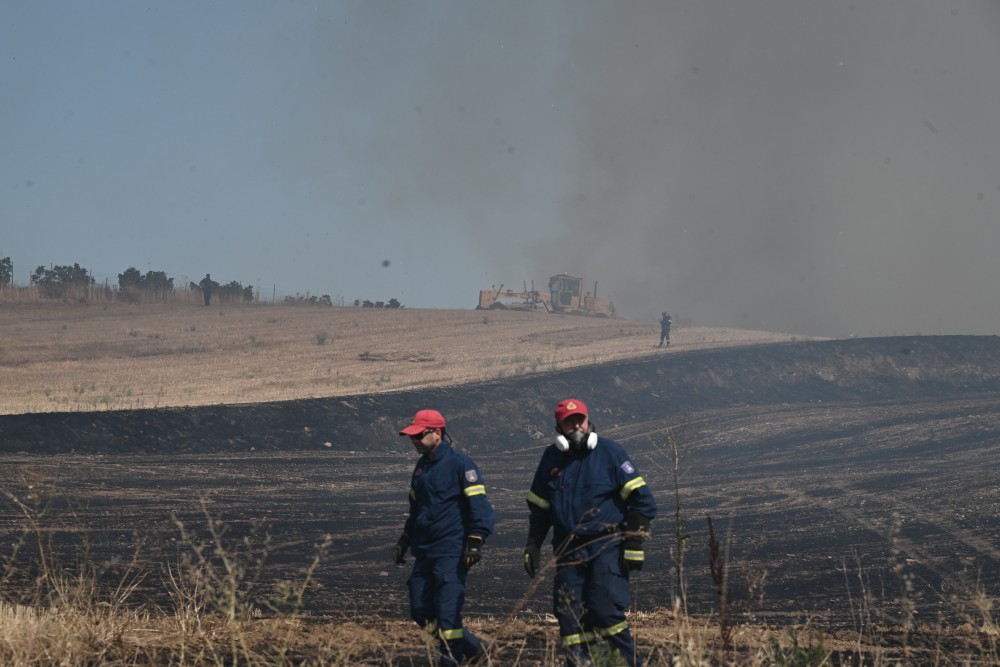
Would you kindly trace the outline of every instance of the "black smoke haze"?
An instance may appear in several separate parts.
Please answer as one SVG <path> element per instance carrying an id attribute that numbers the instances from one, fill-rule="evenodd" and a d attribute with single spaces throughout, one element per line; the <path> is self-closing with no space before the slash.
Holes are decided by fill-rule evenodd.
<path id="1" fill-rule="evenodd" d="M 423 207 L 453 221 L 437 233 L 465 235 L 487 282 L 515 285 L 562 271 L 582 273 L 628 317 L 651 318 L 664 308 L 694 322 L 822 334 L 995 332 L 1000 326 L 995 287 L 1000 271 L 993 257 L 1000 245 L 1000 4 L 993 2 L 792 2 L 792 1 L 458 5 L 434 12 L 397 5 L 395 19 L 412 27 L 386 57 L 398 59 L 395 78 L 381 81 L 396 106 L 371 106 L 398 155 L 369 177 L 387 179 L 401 218 Z"/>

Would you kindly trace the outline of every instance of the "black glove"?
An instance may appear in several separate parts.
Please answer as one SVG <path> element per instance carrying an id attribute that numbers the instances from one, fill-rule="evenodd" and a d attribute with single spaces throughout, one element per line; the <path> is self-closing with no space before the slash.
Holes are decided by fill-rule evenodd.
<path id="1" fill-rule="evenodd" d="M 544 544 L 550 526 L 547 520 L 543 520 L 536 518 L 529 521 L 529 527 L 527 544 L 524 553 L 524 568 L 529 577 L 534 578 L 539 570 L 541 559 L 540 545 Z"/>
<path id="2" fill-rule="evenodd" d="M 641 570 L 644 560 L 643 543 L 649 528 L 649 520 L 644 516 L 633 513 L 626 518 L 625 533 L 622 543 L 621 563 L 624 570 L 628 572 Z"/>
<path id="3" fill-rule="evenodd" d="M 410 537 L 404 533 L 400 537 L 395 546 L 393 552 L 393 559 L 396 565 L 402 565 L 406 563 L 405 555 L 410 545 Z"/>
<path id="4" fill-rule="evenodd" d="M 467 536 L 465 546 L 465 553 L 463 561 L 466 570 L 470 569 L 481 560 L 482 552 L 483 538 L 478 536 Z"/>
<path id="5" fill-rule="evenodd" d="M 535 542 L 529 541 L 526 546 L 524 552 L 524 568 L 529 577 L 534 578 L 539 568 L 541 557 L 540 548 Z"/>

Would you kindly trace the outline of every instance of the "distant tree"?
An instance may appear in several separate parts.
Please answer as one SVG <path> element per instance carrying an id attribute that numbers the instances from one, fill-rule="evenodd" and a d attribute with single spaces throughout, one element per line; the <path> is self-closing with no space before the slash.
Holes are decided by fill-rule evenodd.
<path id="1" fill-rule="evenodd" d="M 64 297 L 70 288 L 84 288 L 93 286 L 96 281 L 86 270 L 76 263 L 72 266 L 64 265 L 57 265 L 48 270 L 43 266 L 38 266 L 30 277 L 31 284 L 39 287 L 45 296 L 52 298 Z"/>
<path id="2" fill-rule="evenodd" d="M 148 271 L 141 279 L 141 287 L 145 290 L 161 293 L 173 292 L 174 288 L 173 282 L 173 278 L 168 278 L 165 272 L 159 271 Z"/>
<path id="3" fill-rule="evenodd" d="M 43 286 L 54 280 L 53 276 L 46 270 L 44 266 L 38 266 L 30 277 L 30 283 L 33 285 L 38 285 Z"/>
<path id="4" fill-rule="evenodd" d="M 376 301 L 355 299 L 352 304 L 354 308 L 356 307 L 383 309 L 396 309 L 404 307 L 397 298 L 391 298 L 388 302 L 380 300 Z"/>
<path id="5" fill-rule="evenodd" d="M 254 299 L 253 285 L 249 285 L 243 288 L 243 303 L 253 303 Z"/>
<path id="6" fill-rule="evenodd" d="M 86 286 L 95 284 L 95 279 L 89 275 L 87 269 L 83 268 L 76 262 L 73 266 L 63 265 L 57 265 L 48 270 L 43 266 L 38 266 L 31 277 L 31 283 L 45 285 L 49 284 L 72 285 Z"/>
<path id="7" fill-rule="evenodd" d="M 219 303 L 232 303 L 243 298 L 244 288 L 240 282 L 235 280 L 215 288 L 214 293 L 218 295 L 217 298 Z"/>
<path id="8" fill-rule="evenodd" d="M 284 297 L 284 303 L 294 305 L 325 306 L 329 307 L 333 305 L 331 297 L 327 295 L 318 296 L 314 295 L 308 295 L 304 296 L 300 295 L 293 296 L 295 297 L 289 296 Z"/>
<path id="9" fill-rule="evenodd" d="M 130 267 L 118 275 L 118 284 L 121 296 L 129 301 L 137 301 L 150 298 L 148 295 L 161 296 L 166 293 L 173 291 L 173 279 L 167 277 L 163 271 L 149 271 L 144 275 L 134 267 Z M 147 296 L 143 296 L 144 292 Z"/>
<path id="10" fill-rule="evenodd" d="M 141 301 L 141 291 L 142 275 L 140 271 L 134 267 L 130 267 L 118 275 L 118 283 L 120 296 L 125 300 L 131 302 Z"/>
<path id="11" fill-rule="evenodd" d="M 12 284 L 13 276 L 13 266 L 11 258 L 9 257 L 0 258 L 0 286 L 4 286 Z"/>
<path id="12" fill-rule="evenodd" d="M 140 289 L 142 281 L 142 275 L 140 271 L 134 267 L 130 267 L 122 273 L 118 274 L 118 287 L 123 290 L 132 289 Z"/>

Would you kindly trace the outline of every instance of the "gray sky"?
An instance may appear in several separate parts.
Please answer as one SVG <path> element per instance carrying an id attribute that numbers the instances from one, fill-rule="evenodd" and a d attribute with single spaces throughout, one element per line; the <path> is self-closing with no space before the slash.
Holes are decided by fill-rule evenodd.
<path id="1" fill-rule="evenodd" d="M 661 309 L 697 324 L 761 328 L 807 334 L 1000 333 L 1000 3 L 995 0 L 802 0 L 339 2 L 68 0 L 0 3 L 0 257 L 12 257 L 16 281 L 25 283 L 35 266 L 78 262 L 103 281 L 130 267 L 167 272 L 179 285 L 202 276 L 260 286 L 263 296 L 313 293 L 346 300 L 398 298 L 409 307 L 473 308 L 480 288 L 533 280 L 542 287 L 555 272 L 580 273 L 630 319 L 656 319 Z"/>

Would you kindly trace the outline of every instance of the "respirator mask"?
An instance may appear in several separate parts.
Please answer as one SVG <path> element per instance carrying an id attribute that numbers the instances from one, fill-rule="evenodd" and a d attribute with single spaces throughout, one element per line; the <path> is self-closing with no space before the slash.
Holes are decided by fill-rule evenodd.
<path id="1" fill-rule="evenodd" d="M 562 452 L 581 452 L 595 449 L 598 440 L 598 437 L 592 426 L 590 433 L 585 433 L 579 430 L 575 430 L 567 436 L 561 430 L 557 424 L 556 430 L 558 434 L 555 441 L 556 448 Z"/>

